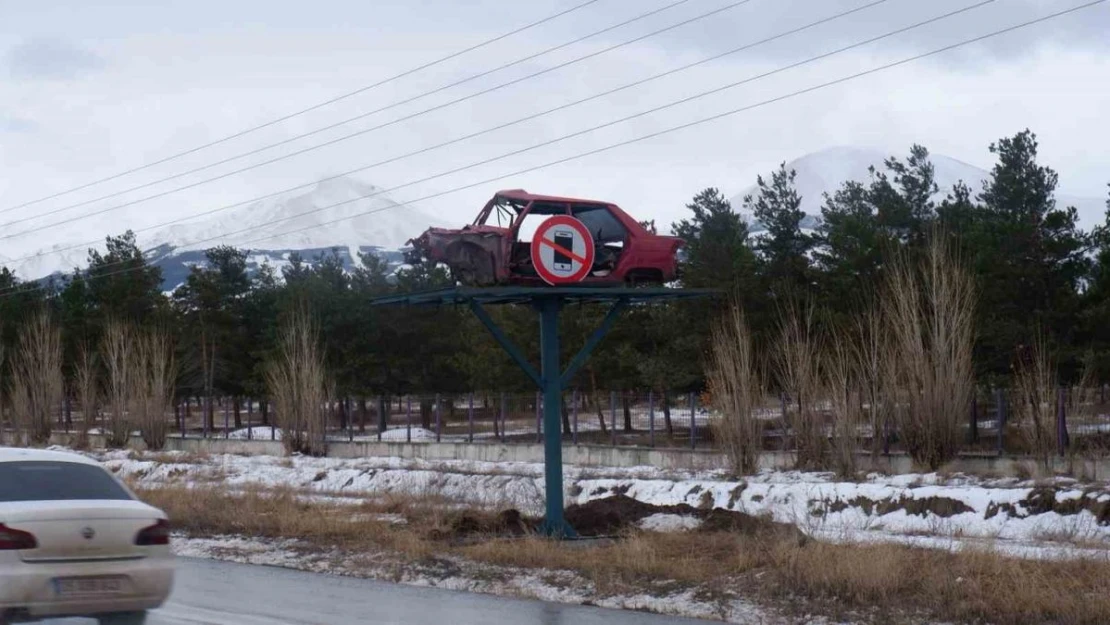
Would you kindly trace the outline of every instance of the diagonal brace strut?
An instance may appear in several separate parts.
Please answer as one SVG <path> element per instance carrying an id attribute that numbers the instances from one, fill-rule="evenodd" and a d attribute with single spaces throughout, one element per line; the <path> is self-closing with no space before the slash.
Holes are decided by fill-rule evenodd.
<path id="1" fill-rule="evenodd" d="M 585 363 L 593 351 L 610 330 L 616 319 L 627 306 L 628 302 L 626 299 L 620 299 L 615 302 L 606 315 L 600 325 L 589 338 L 581 350 L 577 353 L 561 376 L 561 384 L 564 388 L 568 386 L 578 371 Z"/>
<path id="2" fill-rule="evenodd" d="M 543 378 L 522 352 L 501 329 L 478 302 L 470 300 L 470 308 L 475 315 L 524 372 L 539 388 L 543 389 Z"/>

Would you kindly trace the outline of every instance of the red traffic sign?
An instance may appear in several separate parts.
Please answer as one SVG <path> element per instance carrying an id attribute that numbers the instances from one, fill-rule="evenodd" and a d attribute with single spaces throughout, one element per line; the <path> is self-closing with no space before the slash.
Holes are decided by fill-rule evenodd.
<path id="1" fill-rule="evenodd" d="M 545 281 L 552 285 L 565 284 L 579 282 L 587 276 L 593 266 L 595 255 L 594 242 L 586 226 L 579 220 L 567 215 L 555 215 L 544 221 L 535 232 L 531 244 L 531 258 L 537 274 Z"/>

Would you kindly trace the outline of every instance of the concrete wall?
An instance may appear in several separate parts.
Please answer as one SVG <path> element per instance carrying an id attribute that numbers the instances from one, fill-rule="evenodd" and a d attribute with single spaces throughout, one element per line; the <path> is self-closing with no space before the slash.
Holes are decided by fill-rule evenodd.
<path id="1" fill-rule="evenodd" d="M 544 459 L 543 445 L 521 444 L 433 442 L 330 442 L 327 456 L 336 458 L 392 457 L 433 461 L 459 460 L 485 462 L 517 462 L 542 463 Z M 619 468 L 646 466 L 677 470 L 711 470 L 728 468 L 727 456 L 718 452 L 681 449 L 661 449 L 564 444 L 563 450 L 564 464 L 583 467 L 610 467 Z M 185 439 L 170 437 L 164 450 L 219 454 L 284 455 L 283 443 L 269 440 Z M 1039 476 L 1042 472 L 1037 463 L 1029 458 L 987 455 L 966 455 L 944 467 L 944 471 L 997 476 Z M 1055 459 L 1053 472 L 1071 474 L 1084 479 L 1107 479 L 1110 475 L 1110 459 L 1079 460 Z M 873 463 L 868 455 L 861 453 L 857 460 L 861 470 L 906 474 L 917 470 L 908 456 L 901 454 L 880 457 Z M 793 454 L 786 452 L 765 452 L 760 459 L 761 469 L 789 469 L 793 467 Z M 76 435 L 54 434 L 51 443 L 72 447 Z M 97 449 L 104 446 L 103 436 L 90 435 L 90 444 Z M 145 449 L 141 437 L 132 437 L 131 448 Z"/>

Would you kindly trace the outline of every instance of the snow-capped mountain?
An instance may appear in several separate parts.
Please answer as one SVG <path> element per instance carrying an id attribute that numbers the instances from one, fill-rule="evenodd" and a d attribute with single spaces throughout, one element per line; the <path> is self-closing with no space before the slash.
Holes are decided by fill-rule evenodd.
<path id="1" fill-rule="evenodd" d="M 815 230 L 821 224 L 820 215 L 825 193 L 832 195 L 846 181 L 854 180 L 866 184 L 870 179 L 869 167 L 873 165 L 877 171 L 885 171 L 883 161 L 892 155 L 904 161 L 906 155 L 901 153 L 886 153 L 876 149 L 851 146 L 835 146 L 811 153 L 786 163 L 786 169 L 796 171 L 795 185 L 802 199 L 801 208 L 808 214 L 802 225 L 807 230 Z M 977 194 L 982 188 L 982 183 L 990 177 L 989 171 L 945 155 L 930 153 L 939 192 L 933 196 L 936 202 L 943 200 L 957 182 L 962 181 Z M 1102 221 L 1105 209 L 1105 200 L 1100 198 L 1081 197 L 1058 193 L 1056 197 L 1058 207 L 1074 206 L 1078 209 L 1081 226 L 1088 228 Z M 730 199 L 732 206 L 748 220 L 752 233 L 758 233 L 764 229 L 744 209 L 744 196 L 758 194 L 758 186 L 753 184 Z M 770 168 L 764 175 L 764 180 L 769 180 Z"/>
<path id="2" fill-rule="evenodd" d="M 400 250 L 406 241 L 433 225 L 444 224 L 412 205 L 401 205 L 374 186 L 349 176 L 320 182 L 309 190 L 284 195 L 206 216 L 202 216 L 155 231 L 137 233 L 137 242 L 152 263 L 162 268 L 164 277 L 163 290 L 170 291 L 182 282 L 192 265 L 205 262 L 204 250 L 219 245 L 228 245 L 248 251 L 249 269 L 253 271 L 267 262 L 279 269 L 287 263 L 291 254 L 297 252 L 307 261 L 334 248 L 348 269 L 358 265 L 358 253 L 378 253 L 397 266 L 403 261 Z M 9 266 L 22 278 L 35 279 L 85 266 L 88 250 L 78 249 L 53 254 L 47 247 L 34 257 L 13 263 L 0 256 L 0 266 Z M 56 251 L 67 246 L 61 242 L 52 247 Z"/>

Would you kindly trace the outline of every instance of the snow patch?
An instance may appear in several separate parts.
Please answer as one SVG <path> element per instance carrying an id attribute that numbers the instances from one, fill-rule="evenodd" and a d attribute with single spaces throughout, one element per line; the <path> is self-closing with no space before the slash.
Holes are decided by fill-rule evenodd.
<path id="1" fill-rule="evenodd" d="M 666 532 L 687 531 L 696 529 L 701 526 L 702 520 L 695 517 L 677 514 L 661 513 L 656 513 L 641 520 L 638 525 L 642 529 L 659 532 Z"/>

